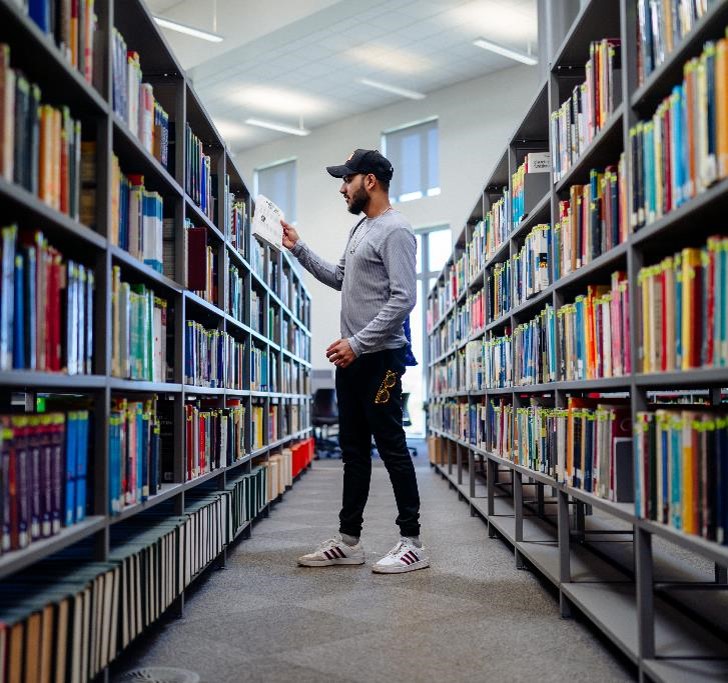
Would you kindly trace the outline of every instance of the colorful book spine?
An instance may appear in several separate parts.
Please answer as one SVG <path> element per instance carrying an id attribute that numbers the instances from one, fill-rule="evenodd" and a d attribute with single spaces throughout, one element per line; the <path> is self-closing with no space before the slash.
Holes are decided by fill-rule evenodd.
<path id="1" fill-rule="evenodd" d="M 112 274 L 112 375 L 120 378 L 160 382 L 167 381 L 167 301 L 154 295 L 154 291 L 144 285 L 138 284 L 133 285 L 121 280 L 121 271 L 119 266 L 113 266 Z"/>
<path id="2" fill-rule="evenodd" d="M 114 113 L 127 124 L 131 132 L 140 142 L 143 148 L 155 158 L 166 168 L 169 161 L 169 115 L 155 98 L 152 85 L 143 81 L 140 55 L 135 51 L 128 49 L 125 39 L 115 27 L 113 33 L 112 58 L 112 98 Z"/>
<path id="3" fill-rule="evenodd" d="M 590 43 L 589 58 L 585 66 L 586 78 L 584 83 L 575 86 L 571 94 L 558 109 L 551 114 L 550 128 L 551 154 L 554 182 L 560 181 L 575 164 L 600 131 L 607 123 L 622 99 L 621 88 L 621 58 L 620 41 L 616 38 L 606 38 Z"/>
<path id="4" fill-rule="evenodd" d="M 636 515 L 665 524 L 691 535 L 696 535 L 723 544 L 728 544 L 728 508 L 726 504 L 728 487 L 728 419 L 721 412 L 694 410 L 664 410 L 638 413 L 636 429 L 636 454 L 635 475 Z"/>
<path id="5" fill-rule="evenodd" d="M 709 238 L 704 248 L 686 248 L 656 264 L 642 268 L 638 274 L 638 298 L 640 319 L 638 325 L 640 372 L 653 373 L 687 370 L 702 367 L 728 367 L 728 309 L 726 295 L 728 288 L 728 236 L 714 235 Z"/>
<path id="6" fill-rule="evenodd" d="M 637 69 L 638 81 L 640 86 L 653 71 L 657 69 L 691 31 L 699 20 L 705 15 L 712 3 L 703 1 L 697 2 L 685 2 L 681 0 L 637 0 Z"/>
<path id="7" fill-rule="evenodd" d="M 14 225 L 2 228 L 0 270 L 0 370 L 32 370 L 44 372 L 64 372 L 71 375 L 92 373 L 93 368 L 93 302 L 96 278 L 90 268 L 71 260 L 65 261 L 61 253 L 50 245 L 41 231 L 23 231 Z"/>
<path id="8" fill-rule="evenodd" d="M 716 41 L 706 42 L 702 54 L 684 63 L 683 79 L 659 105 L 651 118 L 637 123 L 629 132 L 632 151 L 631 181 L 633 198 L 630 213 L 631 229 L 637 229 L 653 222 L 705 191 L 717 181 L 728 177 L 728 36 Z"/>

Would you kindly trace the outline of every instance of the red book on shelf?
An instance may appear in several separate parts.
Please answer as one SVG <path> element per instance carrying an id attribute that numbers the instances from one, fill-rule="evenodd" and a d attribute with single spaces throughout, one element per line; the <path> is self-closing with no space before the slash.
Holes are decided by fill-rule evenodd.
<path id="1" fill-rule="evenodd" d="M 207 282 L 207 229 L 204 227 L 192 227 L 186 229 L 188 269 L 187 271 L 188 281 L 186 285 L 188 289 L 195 291 L 205 290 Z"/>

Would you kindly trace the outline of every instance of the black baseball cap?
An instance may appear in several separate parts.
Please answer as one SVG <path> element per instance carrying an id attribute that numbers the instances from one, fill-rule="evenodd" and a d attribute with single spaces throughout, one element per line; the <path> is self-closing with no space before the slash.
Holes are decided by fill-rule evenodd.
<path id="1" fill-rule="evenodd" d="M 328 166 L 326 169 L 331 176 L 338 178 L 342 178 L 348 175 L 363 174 L 373 173 L 378 179 L 389 181 L 393 175 L 393 167 L 389 160 L 387 159 L 377 150 L 356 149 L 348 158 L 343 165 L 335 166 Z"/>

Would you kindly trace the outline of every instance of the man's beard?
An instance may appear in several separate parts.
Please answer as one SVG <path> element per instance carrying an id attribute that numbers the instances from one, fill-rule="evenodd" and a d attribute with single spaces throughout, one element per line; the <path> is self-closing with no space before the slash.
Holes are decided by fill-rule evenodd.
<path id="1" fill-rule="evenodd" d="M 351 197 L 351 203 L 348 208 L 349 212 L 355 215 L 360 214 L 367 207 L 369 200 L 369 196 L 365 188 L 360 185 Z"/>

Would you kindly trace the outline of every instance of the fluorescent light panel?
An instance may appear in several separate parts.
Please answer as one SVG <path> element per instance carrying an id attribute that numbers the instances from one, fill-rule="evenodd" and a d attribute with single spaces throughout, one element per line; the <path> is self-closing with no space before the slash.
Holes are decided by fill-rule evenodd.
<path id="1" fill-rule="evenodd" d="M 358 81 L 362 84 L 410 99 L 417 100 L 424 99 L 426 95 L 422 93 L 375 81 L 365 78 L 363 78 Z"/>
<path id="2" fill-rule="evenodd" d="M 254 118 L 249 118 L 245 120 L 246 124 L 264 128 L 276 131 L 299 136 L 306 136 L 310 134 L 310 130 L 303 128 L 297 128 L 274 122 L 267 121 Z"/>
<path id="3" fill-rule="evenodd" d="M 538 59 L 534 56 L 509 48 L 497 44 L 483 38 L 479 38 L 472 42 L 476 46 L 481 48 L 528 65 L 535 65 L 538 63 Z"/>
<path id="4" fill-rule="evenodd" d="M 224 38 L 221 35 L 199 29 L 174 21 L 161 17 L 153 16 L 154 21 L 160 26 L 178 32 L 198 38 L 212 42 L 222 42 Z"/>

